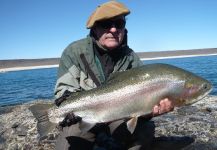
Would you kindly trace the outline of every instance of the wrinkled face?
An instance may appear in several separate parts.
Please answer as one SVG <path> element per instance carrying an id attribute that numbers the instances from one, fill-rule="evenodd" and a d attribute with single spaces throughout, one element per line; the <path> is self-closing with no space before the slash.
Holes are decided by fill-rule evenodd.
<path id="1" fill-rule="evenodd" d="M 125 29 L 125 20 L 124 16 L 120 16 L 112 19 L 101 21 L 96 23 L 95 27 L 93 29 L 94 34 L 96 35 L 96 39 L 102 47 L 103 47 L 109 50 L 112 50 L 116 48 L 121 45 L 122 42 L 124 37 Z"/>

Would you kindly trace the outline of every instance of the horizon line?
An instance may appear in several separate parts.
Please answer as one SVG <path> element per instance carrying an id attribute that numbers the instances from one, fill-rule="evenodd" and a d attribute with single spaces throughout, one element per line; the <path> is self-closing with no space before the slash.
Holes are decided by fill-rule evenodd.
<path id="1" fill-rule="evenodd" d="M 0 69 L 0 73 L 2 73 L 16 71 L 30 70 L 37 69 L 55 68 L 58 68 L 59 66 L 59 64 L 55 64 L 53 65 L 44 65 L 32 66 L 16 67 L 4 68 Z M 158 57 L 148 58 L 141 58 L 139 59 L 143 61 L 147 60 L 151 60 L 166 59 L 182 58 L 193 57 L 209 56 L 213 56 L 217 55 L 217 53 L 213 53 L 215 54 L 203 54 L 193 55 L 189 55 L 173 56 Z"/>

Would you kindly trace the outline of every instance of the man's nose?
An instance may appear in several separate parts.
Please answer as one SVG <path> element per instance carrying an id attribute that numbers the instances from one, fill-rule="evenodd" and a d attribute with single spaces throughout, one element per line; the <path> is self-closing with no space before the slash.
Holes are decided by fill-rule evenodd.
<path id="1" fill-rule="evenodd" d="M 113 24 L 110 29 L 110 32 L 116 32 L 117 30 L 116 26 Z"/>

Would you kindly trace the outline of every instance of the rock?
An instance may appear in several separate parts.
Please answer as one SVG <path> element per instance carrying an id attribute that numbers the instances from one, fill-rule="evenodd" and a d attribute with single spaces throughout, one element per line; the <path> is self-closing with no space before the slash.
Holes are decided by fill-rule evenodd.
<path id="1" fill-rule="evenodd" d="M 0 144 L 4 143 L 6 141 L 1 135 L 0 138 Z"/>
<path id="2" fill-rule="evenodd" d="M 12 128 L 16 128 L 21 124 L 17 122 L 16 122 L 10 127 Z"/>
<path id="3" fill-rule="evenodd" d="M 26 149 L 24 150 L 33 149 L 40 149 L 47 150 L 54 149 L 54 143 L 55 139 L 54 138 L 54 134 L 51 138 L 49 138 L 53 140 L 53 144 L 50 140 L 49 144 L 47 141 L 47 143 L 43 141 L 39 143 L 38 139 L 38 135 L 36 127 L 36 121 L 32 114 L 28 109 L 28 107 L 33 104 L 29 103 L 31 104 L 28 104 L 18 105 L 6 113 L 6 112 L 0 115 L 0 149 Z M 43 101 L 39 101 L 40 103 Z"/>
<path id="4" fill-rule="evenodd" d="M 193 143 L 182 149 L 187 150 L 196 150 L 194 149 L 201 150 L 217 150 L 217 111 L 215 108 L 217 105 L 217 97 L 215 96 L 209 96 L 203 100 L 196 103 L 191 106 L 186 106 L 182 108 L 179 108 L 175 110 L 174 111 L 158 117 L 153 118 L 152 120 L 155 121 L 156 127 L 155 136 L 158 137 L 167 136 L 165 137 L 177 136 L 184 137 L 186 136 L 194 139 Z M 167 122 L 164 121 L 167 120 Z"/>
<path id="5" fill-rule="evenodd" d="M 6 143 L 7 143 L 5 139 L 4 138 L 1 144 L 0 142 L 0 150 L 2 150 L 6 149 Z M 1 139 L 0 138 L 0 140 L 1 140 Z"/>
<path id="6" fill-rule="evenodd" d="M 0 116 L 2 114 L 11 112 L 15 106 L 10 106 L 6 107 L 0 107 Z"/>
<path id="7" fill-rule="evenodd" d="M 194 138 L 185 136 L 181 137 L 176 136 L 166 137 L 162 136 L 162 137 L 155 138 L 153 143 L 152 146 L 152 150 L 179 150 L 189 145 L 194 142 Z"/>
<path id="8" fill-rule="evenodd" d="M 23 126 L 19 126 L 18 129 L 17 127 L 15 133 L 19 136 L 26 136 L 27 134 L 27 130 L 28 128 L 22 125 Z"/>
<path id="9" fill-rule="evenodd" d="M 212 112 L 212 108 L 207 107 L 205 110 L 208 112 Z"/>

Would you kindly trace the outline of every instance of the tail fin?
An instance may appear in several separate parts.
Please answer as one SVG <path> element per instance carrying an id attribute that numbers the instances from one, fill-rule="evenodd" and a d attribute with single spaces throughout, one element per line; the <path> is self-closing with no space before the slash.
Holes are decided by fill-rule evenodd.
<path id="1" fill-rule="evenodd" d="M 48 116 L 47 110 L 54 105 L 50 104 L 35 104 L 37 105 L 30 106 L 29 109 L 32 113 L 33 115 L 37 120 L 38 121 L 37 126 L 38 132 L 40 136 L 40 139 L 42 139 L 46 137 L 48 133 L 52 131 L 56 126 L 56 124 L 50 122 Z"/>

